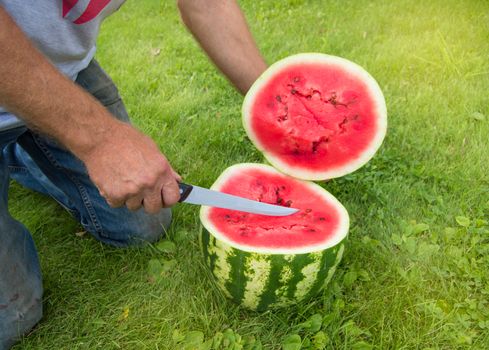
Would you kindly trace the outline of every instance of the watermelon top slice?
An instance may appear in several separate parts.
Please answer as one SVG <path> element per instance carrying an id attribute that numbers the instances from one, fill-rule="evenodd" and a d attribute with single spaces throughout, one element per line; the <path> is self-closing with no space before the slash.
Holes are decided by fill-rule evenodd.
<path id="1" fill-rule="evenodd" d="M 366 163 L 375 153 L 380 146 L 385 136 L 387 124 L 387 115 L 384 97 L 376 81 L 362 68 L 356 64 L 343 58 L 317 53 L 307 53 L 290 56 L 270 66 L 254 84 L 246 95 L 242 110 L 244 127 L 250 139 L 274 167 L 294 177 L 309 180 L 320 180 L 338 177 L 354 171 Z"/>
<path id="2" fill-rule="evenodd" d="M 267 203 L 298 208 L 300 212 L 284 217 L 267 216 L 211 207 L 202 207 L 200 217 L 203 226 L 218 239 L 233 247 L 249 252 L 273 254 L 293 254 L 306 253 L 323 250 L 336 245 L 346 237 L 349 225 L 348 213 L 338 200 L 317 184 L 303 181 L 284 175 L 272 167 L 267 165 L 248 163 L 233 165 L 224 171 L 211 188 L 223 192 Z"/>

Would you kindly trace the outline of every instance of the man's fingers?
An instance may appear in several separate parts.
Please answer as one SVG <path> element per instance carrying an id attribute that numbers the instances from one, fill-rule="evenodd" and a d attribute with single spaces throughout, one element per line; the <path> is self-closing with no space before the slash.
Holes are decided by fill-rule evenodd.
<path id="1" fill-rule="evenodd" d="M 114 208 L 118 208 L 123 206 L 126 204 L 122 201 L 117 201 L 109 199 L 106 199 L 106 200 L 110 207 Z"/>
<path id="2" fill-rule="evenodd" d="M 182 178 L 175 170 L 171 169 L 173 177 L 175 178 L 177 182 L 181 182 L 182 180 Z"/>
<path id="3" fill-rule="evenodd" d="M 175 180 L 166 183 L 163 187 L 161 191 L 161 195 L 163 204 L 163 207 L 170 207 L 175 204 L 177 203 L 180 198 L 180 194 L 178 184 Z"/>
<path id="4" fill-rule="evenodd" d="M 114 196 L 110 196 L 104 191 L 100 191 L 101 196 L 106 200 L 110 207 L 117 208 L 121 207 L 125 205 L 125 200 L 121 197 L 122 198 L 117 198 Z"/>
<path id="5" fill-rule="evenodd" d="M 128 209 L 132 211 L 133 211 L 137 210 L 141 208 L 143 204 L 143 198 L 140 196 L 135 196 L 126 200 L 125 204 Z"/>
<path id="6" fill-rule="evenodd" d="M 111 207 L 118 207 L 125 206 L 130 210 L 137 210 L 143 207 L 147 213 L 157 213 L 162 207 L 169 207 L 177 203 L 180 197 L 178 183 L 182 178 L 172 167 L 153 141 L 131 127 L 121 127 L 125 133 L 123 138 L 116 138 L 116 140 L 124 140 L 123 144 L 113 143 L 112 139 L 101 145 L 100 149 L 89 154 L 85 161 L 90 177 L 99 189 L 100 193 Z M 112 157 L 105 156 L 105 154 L 112 154 L 122 152 L 123 157 L 116 156 Z M 122 157 L 124 163 L 119 162 Z M 106 153 L 102 149 L 106 147 Z"/>
<path id="7" fill-rule="evenodd" d="M 163 202 L 161 194 L 161 189 L 158 189 L 153 191 L 146 196 L 144 198 L 143 203 L 145 211 L 151 214 L 155 214 L 159 212 L 163 206 Z"/>

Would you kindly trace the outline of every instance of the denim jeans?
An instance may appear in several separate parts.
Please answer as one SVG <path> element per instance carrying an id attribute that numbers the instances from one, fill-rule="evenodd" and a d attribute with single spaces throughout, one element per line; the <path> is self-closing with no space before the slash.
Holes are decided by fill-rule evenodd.
<path id="1" fill-rule="evenodd" d="M 42 283 L 39 262 L 33 239 L 25 226 L 11 217 L 8 210 L 8 190 L 10 177 L 24 186 L 52 197 L 78 220 L 86 231 L 102 242 L 119 247 L 148 242 L 156 241 L 170 224 L 172 211 L 163 208 L 158 214 L 150 215 L 141 210 L 132 212 L 124 208 L 111 208 L 91 181 L 82 162 L 72 154 L 53 140 L 23 127 L 0 132 L 0 350 L 8 349 L 22 335 L 32 328 L 42 317 Z M 86 69 L 79 73 L 76 83 L 92 94 L 118 119 L 129 122 L 128 116 L 114 83 L 94 60 Z"/>

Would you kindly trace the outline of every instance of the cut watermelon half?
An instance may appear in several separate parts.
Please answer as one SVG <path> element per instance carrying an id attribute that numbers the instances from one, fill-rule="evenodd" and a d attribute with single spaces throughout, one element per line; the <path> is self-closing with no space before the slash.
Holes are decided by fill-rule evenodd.
<path id="1" fill-rule="evenodd" d="M 232 166 L 224 171 L 214 184 L 211 189 L 267 203 L 293 207 L 301 210 L 297 213 L 284 217 L 276 217 L 259 215 L 211 207 L 202 207 L 200 217 L 203 227 L 200 238 L 205 260 L 214 275 L 219 286 L 227 296 L 253 310 L 263 310 L 270 307 L 289 305 L 306 299 L 318 293 L 328 282 L 341 258 L 343 251 L 343 242 L 348 233 L 349 221 L 348 213 L 338 200 L 320 186 L 313 183 L 295 179 L 281 173 L 269 165 L 246 163 Z"/>
<path id="2" fill-rule="evenodd" d="M 264 310 L 268 308 L 295 304 L 316 295 L 328 284 L 341 260 L 349 225 L 348 213 L 341 203 L 320 186 L 304 180 L 321 180 L 338 177 L 354 171 L 371 159 L 382 143 L 386 132 L 387 116 L 384 98 L 376 81 L 361 67 L 345 59 L 318 53 L 292 55 L 270 66 L 254 84 L 246 95 L 242 110 L 244 127 L 250 139 L 273 166 L 254 164 L 239 164 L 226 169 L 213 185 L 212 189 L 267 203 L 298 208 L 300 212 L 284 217 L 271 217 L 215 208 L 201 207 L 200 218 L 203 226 L 200 239 L 205 261 L 214 276 L 218 286 L 230 298 L 251 310 Z"/>
<path id="3" fill-rule="evenodd" d="M 380 146 L 385 136 L 387 125 L 387 115 L 384 97 L 376 81 L 363 68 L 352 62 L 343 58 L 317 53 L 307 53 L 290 56 L 273 64 L 260 76 L 247 93 L 243 105 L 242 112 L 244 128 L 253 143 L 273 166 L 283 172 L 297 178 L 312 180 L 323 180 L 342 176 L 355 171 L 371 159 Z"/>

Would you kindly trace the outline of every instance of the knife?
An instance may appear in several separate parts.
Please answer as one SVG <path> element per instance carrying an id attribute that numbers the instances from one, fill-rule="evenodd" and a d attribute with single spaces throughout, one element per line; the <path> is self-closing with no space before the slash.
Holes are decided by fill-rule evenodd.
<path id="1" fill-rule="evenodd" d="M 179 183 L 180 194 L 180 198 L 179 202 L 209 206 L 240 211 L 271 216 L 285 216 L 293 214 L 299 211 L 298 209 L 275 205 L 260 202 L 241 197 L 203 188 L 198 186 L 181 183 Z"/>

